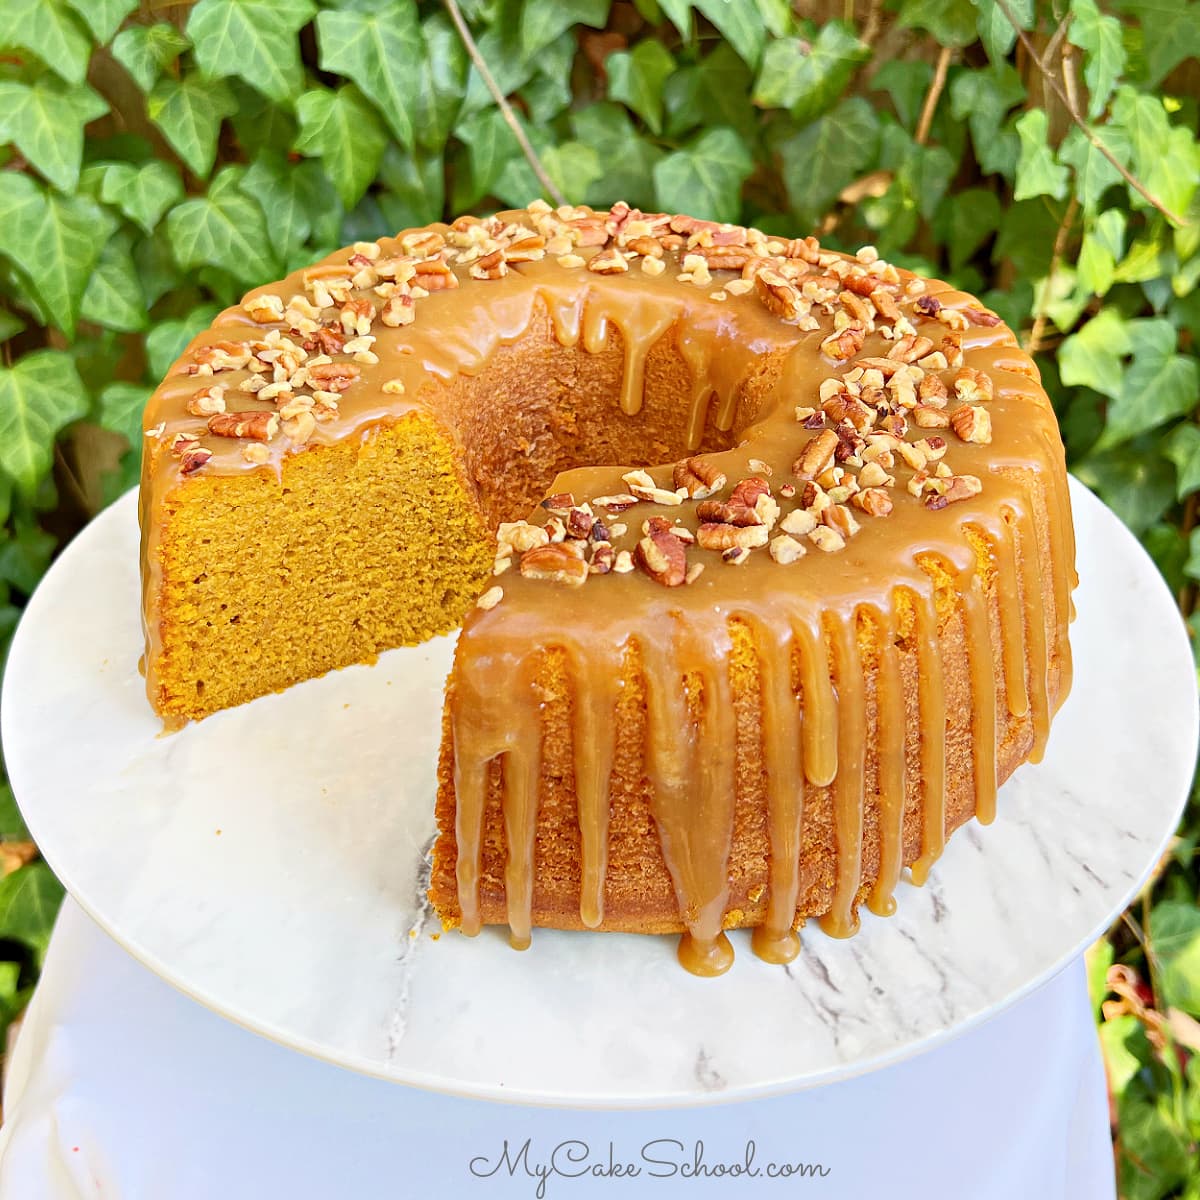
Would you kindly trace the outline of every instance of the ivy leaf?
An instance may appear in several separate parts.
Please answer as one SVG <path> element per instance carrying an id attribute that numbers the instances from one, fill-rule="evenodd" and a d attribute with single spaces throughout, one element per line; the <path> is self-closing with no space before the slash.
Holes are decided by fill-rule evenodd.
<path id="1" fill-rule="evenodd" d="M 875 157 L 879 134 L 878 119 L 868 102 L 863 97 L 854 97 L 843 101 L 829 113 L 812 122 L 779 146 L 782 162 L 781 171 L 793 213 L 802 228 L 816 227 L 837 196 Z"/>
<path id="2" fill-rule="evenodd" d="M 245 170 L 237 167 L 225 167 L 214 178 L 205 196 L 187 200 L 172 209 L 167 218 L 167 230 L 176 260 L 184 270 L 207 265 L 217 266 L 242 283 L 253 286 L 270 279 L 277 273 L 278 263 L 272 251 L 262 208 L 241 191 Z"/>
<path id="3" fill-rule="evenodd" d="M 1099 496 L 1136 535 L 1140 535 L 1160 518 L 1174 500 L 1174 485 L 1169 467 L 1157 454 L 1145 448 L 1127 445 L 1102 453 L 1092 453 L 1073 467 L 1073 473 Z"/>
<path id="4" fill-rule="evenodd" d="M 15 315 L 5 310 L 0 309 L 0 343 L 3 343 L 25 328 L 25 323 Z"/>
<path id="5" fill-rule="evenodd" d="M 216 305 L 206 304 L 195 307 L 182 318 L 170 319 L 156 323 L 147 334 L 145 345 L 149 372 L 152 377 L 163 378 L 195 335 L 208 326 L 218 314 L 219 309 Z"/>
<path id="6" fill-rule="evenodd" d="M 10 785 L 7 782 L 0 784 L 0 841 L 31 841 L 32 837 L 21 815 Z"/>
<path id="7" fill-rule="evenodd" d="M 505 165 L 515 153 L 520 154 L 515 138 L 497 109 L 493 108 L 471 115 L 457 127 L 456 134 L 466 147 L 468 171 L 465 178 L 456 180 L 455 207 L 469 207 L 486 195 L 490 194 Z"/>
<path id="8" fill-rule="evenodd" d="M 1072 0 L 1071 9 L 1073 19 L 1068 28 L 1068 40 L 1085 52 L 1084 76 L 1089 92 L 1088 114 L 1093 120 L 1103 113 L 1116 82 L 1124 70 L 1126 59 L 1121 22 L 1115 17 L 1102 14 L 1093 0 Z"/>
<path id="9" fill-rule="evenodd" d="M 891 98 L 901 124 L 907 129 L 914 130 L 933 76 L 933 67 L 930 63 L 918 60 L 910 62 L 893 59 L 884 64 L 875 74 L 870 85 L 872 90 L 886 92 Z"/>
<path id="10" fill-rule="evenodd" d="M 1121 394 L 1124 372 L 1123 359 L 1131 350 L 1129 323 L 1113 308 L 1104 308 L 1076 333 L 1064 340 L 1059 352 L 1058 361 L 1062 382 L 1069 386 L 1087 386 L 1115 400 Z"/>
<path id="11" fill-rule="evenodd" d="M 977 11 L 976 27 L 989 58 L 994 63 L 1005 62 L 1017 39 L 1017 32 L 1007 15 L 994 0 L 971 0 Z M 1034 24 L 1034 0 L 1009 0 L 1009 8 L 1022 30 L 1029 30 Z"/>
<path id="12" fill-rule="evenodd" d="M 295 148 L 302 153 L 321 158 L 347 208 L 353 207 L 375 176 L 387 141 L 387 135 L 373 108 L 353 85 L 346 85 L 335 91 L 316 89 L 305 92 L 296 103 L 300 129 Z"/>
<path id="13" fill-rule="evenodd" d="M 717 128 L 703 133 L 655 165 L 653 175 L 659 205 L 668 211 L 687 212 L 712 220 L 731 222 L 737 219 L 741 208 L 740 187 L 754 167 L 753 157 L 735 132 L 729 129 Z"/>
<path id="14" fill-rule="evenodd" d="M 422 226 L 441 218 L 444 205 L 444 163 L 440 154 L 422 156 L 404 153 L 393 145 L 386 151 L 380 176 L 388 189 L 379 196 L 380 207 L 391 229 L 403 229 Z"/>
<path id="15" fill-rule="evenodd" d="M 997 63 L 989 68 L 963 71 L 955 76 L 950 87 L 952 115 L 958 120 L 968 121 L 977 159 L 985 173 L 1000 173 L 1011 176 L 1017 160 L 1017 135 L 1000 129 L 1005 116 L 1012 107 L 1025 98 L 1025 88 L 1017 71 L 1008 63 Z"/>
<path id="16" fill-rule="evenodd" d="M 42 190 L 30 177 L 16 172 L 0 172 L 0 249 L 22 272 L 30 292 L 55 325 L 72 337 L 81 299 L 90 273 L 104 243 L 116 224 L 111 215 L 85 196 L 64 196 Z"/>
<path id="17" fill-rule="evenodd" d="M 147 113 L 188 167 L 199 177 L 206 177 L 215 160 L 217 140 L 222 120 L 236 111 L 236 103 L 229 88 L 223 80 L 206 81 L 186 73 L 181 79 L 163 77 L 156 82 L 147 98 Z"/>
<path id="18" fill-rule="evenodd" d="M 750 91 L 753 77 L 749 69 L 728 43 L 722 41 L 697 64 L 677 70 L 665 83 L 663 94 L 669 136 L 678 137 L 698 127 L 729 126 L 749 141 L 753 136 L 756 120 L 755 110 L 745 103 L 745 96 Z"/>
<path id="19" fill-rule="evenodd" d="M 273 102 L 238 79 L 232 79 L 228 82 L 237 107 L 232 116 L 232 123 L 239 142 L 248 156 L 252 157 L 265 149 L 287 152 L 291 150 L 298 133 L 298 127 L 292 112 Z"/>
<path id="20" fill-rule="evenodd" d="M 106 243 L 90 276 L 81 304 L 81 317 L 107 328 L 124 332 L 144 330 L 147 323 L 147 304 L 140 282 L 136 266 L 131 255 L 131 238 L 117 236 Z"/>
<path id="21" fill-rule="evenodd" d="M 716 27 L 746 64 L 753 70 L 757 70 L 766 40 L 765 25 L 755 7 L 744 0 L 694 0 L 694 6 Z"/>
<path id="22" fill-rule="evenodd" d="M 0 580 L 27 596 L 31 595 L 48 567 L 57 543 L 56 538 L 41 528 L 28 517 L 17 516 L 14 530 L 5 533 L 5 539 L 0 548 Z"/>
<path id="23" fill-rule="evenodd" d="M 691 0 L 657 0 L 658 6 L 676 28 L 684 39 L 690 39 L 692 31 Z"/>
<path id="24" fill-rule="evenodd" d="M 110 41 L 124 19 L 138 4 L 138 0 L 68 0 L 71 8 L 83 18 L 92 32 L 98 44 L 105 45 Z"/>
<path id="25" fill-rule="evenodd" d="M 257 201 L 262 210 L 270 216 L 268 231 L 271 243 L 281 261 L 285 261 L 309 240 L 322 213 L 332 208 L 336 219 L 340 217 L 340 206 L 330 180 L 318 163 L 310 161 L 294 164 L 279 152 L 267 150 L 261 152 L 242 177 L 239 186 L 246 195 Z M 329 233 L 336 237 L 337 219 Z"/>
<path id="26" fill-rule="evenodd" d="M 78 183 L 83 147 L 84 125 L 109 111 L 108 104 L 87 85 L 67 85 L 51 76 L 45 75 L 29 84 L 13 80 L 0 80 L 0 142 L 12 142 L 51 184 L 65 192 L 73 191 Z"/>
<path id="27" fill-rule="evenodd" d="M 424 42 L 413 109 L 416 144 L 427 150 L 436 151 L 442 150 L 454 125 L 461 106 L 469 71 L 469 60 L 458 33 L 444 13 L 435 13 L 423 22 L 422 35 Z"/>
<path id="28" fill-rule="evenodd" d="M 64 894 L 64 889 L 44 862 L 35 860 L 0 880 L 0 937 L 15 940 L 29 946 L 33 950 L 36 963 L 40 967 L 47 949 L 55 918 Z"/>
<path id="29" fill-rule="evenodd" d="M 144 409 L 153 389 L 140 384 L 118 381 L 109 384 L 101 392 L 99 398 L 100 425 L 104 428 L 125 437 L 131 447 L 141 447 Z"/>
<path id="30" fill-rule="evenodd" d="M 525 56 L 532 59 L 541 50 L 555 41 L 575 24 L 582 24 L 602 30 L 607 21 L 611 0 L 526 0 L 521 12 L 520 39 L 521 47 Z"/>
<path id="31" fill-rule="evenodd" d="M 1124 127 L 1130 142 L 1134 170 L 1148 189 L 1173 211 L 1183 213 L 1189 205 L 1197 187 L 1197 176 L 1200 172 L 1200 153 L 1192 131 L 1171 125 L 1162 98 L 1152 94 L 1141 93 L 1126 84 L 1117 89 L 1112 108 L 1112 121 Z M 1138 195 L 1131 194 L 1131 201 L 1140 207 L 1147 203 Z"/>
<path id="32" fill-rule="evenodd" d="M 1200 56 L 1200 6 L 1185 0 L 1119 0 L 1118 7 L 1138 18 L 1143 40 L 1148 78 L 1146 82 L 1152 87 L 1158 84 L 1180 63 L 1190 57 Z"/>
<path id="33" fill-rule="evenodd" d="M 1175 1189 L 1187 1179 L 1194 1161 L 1186 1134 L 1178 1126 L 1168 1107 L 1168 1096 L 1155 1103 L 1139 1092 L 1130 1088 L 1119 1102 L 1117 1121 L 1119 1125 L 1123 1152 L 1120 1158 L 1119 1193 L 1123 1200 L 1158 1200 L 1177 1193 Z"/>
<path id="34" fill-rule="evenodd" d="M 1048 195 L 1060 200 L 1065 198 L 1069 189 L 1069 176 L 1067 168 L 1056 162 L 1053 150 L 1047 143 L 1048 119 L 1043 109 L 1031 109 L 1018 118 L 1015 126 L 1020 139 L 1021 149 L 1017 165 L 1013 199 L 1018 201 L 1042 195 Z"/>
<path id="35" fill-rule="evenodd" d="M 321 12 L 317 19 L 321 68 L 341 74 L 354 83 L 381 111 L 396 138 L 410 148 L 414 143 L 414 131 L 411 110 L 415 96 L 415 84 L 425 53 L 414 0 L 390 0 L 388 4 L 369 10 L 330 10 Z"/>
<path id="36" fill-rule="evenodd" d="M 68 83 L 81 84 L 85 78 L 91 50 L 91 39 L 76 17 L 61 0 L 5 0 L 3 38 L 4 44 L 29 50 Z"/>
<path id="37" fill-rule="evenodd" d="M 89 402 L 81 380 L 69 354 L 56 350 L 42 350 L 24 355 L 10 368 L 0 367 L 0 466 L 26 494 L 31 495 L 51 465 L 55 437 L 64 426 L 86 414 Z"/>
<path id="38" fill-rule="evenodd" d="M 270 98 L 282 102 L 292 99 L 300 90 L 302 82 L 299 54 L 298 30 L 313 17 L 315 9 L 310 0 L 201 0 L 191 11 L 186 28 L 201 70 L 213 79 L 235 74 Z"/>
<path id="39" fill-rule="evenodd" d="M 670 53 L 656 39 L 641 40 L 631 52 L 620 51 L 609 55 L 605 63 L 608 75 L 608 94 L 611 99 L 622 102 L 640 116 L 655 134 L 661 133 L 663 116 L 663 86 L 667 78 L 675 69 L 675 62 Z"/>
<path id="40" fill-rule="evenodd" d="M 1176 467 L 1177 477 L 1177 496 L 1181 501 L 1188 495 L 1200 489 L 1200 427 L 1190 422 L 1178 424 L 1164 440 L 1163 445 L 1165 454 Z"/>
<path id="41" fill-rule="evenodd" d="M 1158 426 L 1195 408 L 1200 397 L 1200 370 L 1194 357 L 1177 352 L 1178 333 L 1166 319 L 1139 319 L 1127 323 L 1133 360 L 1125 374 L 1120 393 L 1109 408 L 1106 429 L 1100 440 L 1101 447 L 1109 446 Z"/>
<path id="42" fill-rule="evenodd" d="M 839 21 L 830 21 L 822 27 L 815 41 L 810 44 L 800 39 L 775 39 L 767 46 L 752 101 L 762 107 L 781 107 L 789 109 L 798 121 L 805 122 L 827 110 L 844 91 L 859 65 L 870 56 L 869 48 Z"/>
<path id="43" fill-rule="evenodd" d="M 600 102 L 570 114 L 571 134 L 576 140 L 594 148 L 605 168 L 602 176 L 588 187 L 583 195 L 583 203 L 606 206 L 619 197 L 642 209 L 652 209 L 656 201 L 653 186 L 653 168 L 664 154 L 656 145 L 639 135 L 625 109 L 614 103 Z"/>
<path id="44" fill-rule="evenodd" d="M 1092 213 L 1098 208 L 1107 189 L 1123 182 L 1121 175 L 1105 155 L 1090 142 L 1077 126 L 1066 135 L 1058 150 L 1058 158 L 1074 170 L 1076 182 L 1075 193 L 1086 213 Z M 1127 162 L 1130 150 L 1128 137 L 1120 126 L 1110 124 L 1104 127 L 1103 138 L 1109 149 L 1119 161 Z"/>
<path id="45" fill-rule="evenodd" d="M 137 224 L 148 234 L 152 232 L 167 209 L 183 198 L 184 190 L 178 174 L 169 164 L 156 160 L 138 167 L 121 161 L 107 165 L 101 182 L 100 199 L 107 204 L 114 205 L 126 216 Z"/>
<path id="46" fill-rule="evenodd" d="M 969 0 L 904 0 L 900 8 L 899 23 L 902 28 L 918 28 L 928 30 L 941 45 L 959 48 L 966 47 L 977 39 L 976 11 Z"/>
<path id="47" fill-rule="evenodd" d="M 531 79 L 536 69 L 535 59 L 522 53 L 518 39 L 503 35 L 496 27 L 488 30 L 477 41 L 480 55 L 488 65 L 498 89 L 506 96 L 513 94 Z M 460 120 L 492 106 L 494 102 L 490 91 L 484 83 L 476 68 L 472 65 L 460 114 Z"/>
<path id="48" fill-rule="evenodd" d="M 147 26 L 133 25 L 119 33 L 112 42 L 111 53 L 126 69 L 144 93 L 148 93 L 164 69 L 173 62 L 190 44 L 187 38 L 172 25 L 164 22 Z"/>
<path id="49" fill-rule="evenodd" d="M 970 188 L 958 193 L 939 206 L 934 223 L 935 233 L 948 247 L 952 269 L 957 271 L 967 262 L 988 236 L 998 230 L 1001 220 L 1001 204 L 994 192 L 980 188 Z"/>

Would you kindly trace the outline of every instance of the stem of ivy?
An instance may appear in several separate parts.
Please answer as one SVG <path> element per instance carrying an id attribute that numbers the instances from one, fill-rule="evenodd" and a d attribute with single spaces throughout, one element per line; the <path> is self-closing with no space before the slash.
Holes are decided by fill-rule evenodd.
<path id="1" fill-rule="evenodd" d="M 506 122 L 512 131 L 525 157 L 547 196 L 560 206 L 567 204 L 566 199 L 550 178 L 532 146 L 506 97 L 498 86 L 467 25 L 456 0 L 443 0 L 444 5 L 454 24 L 466 50 Z"/>
<path id="2" fill-rule="evenodd" d="M 940 97 L 944 89 L 953 52 L 951 46 L 943 46 L 940 51 L 935 68 L 935 72 L 923 104 L 914 138 L 916 145 L 925 145 Z"/>
<path id="3" fill-rule="evenodd" d="M 1174 213 L 1122 164 L 1087 122 L 1052 70 L 1048 66 L 1018 22 L 1007 0 L 996 0 L 997 6 L 1016 32 L 1018 38 L 1047 84 L 1063 104 L 1072 120 L 1088 140 L 1110 163 L 1127 183 L 1176 227 L 1182 227 L 1186 222 Z"/>
<path id="4" fill-rule="evenodd" d="M 1079 203 L 1076 196 L 1072 194 L 1056 234 L 1047 276 L 1042 289 L 1043 298 L 1050 290 L 1066 247 L 1068 237 L 1079 210 Z M 1039 300 L 1037 312 L 1025 347 L 1028 353 L 1033 354 L 1044 348 L 1042 338 L 1047 318 L 1043 303 Z"/>

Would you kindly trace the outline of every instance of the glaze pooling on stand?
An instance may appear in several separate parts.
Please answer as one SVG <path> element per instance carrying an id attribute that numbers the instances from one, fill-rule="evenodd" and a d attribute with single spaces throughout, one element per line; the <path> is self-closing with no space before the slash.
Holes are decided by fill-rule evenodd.
<path id="1" fill-rule="evenodd" d="M 861 529 L 838 554 L 811 549 L 801 560 L 782 567 L 761 549 L 735 568 L 704 551 L 704 573 L 684 587 L 664 588 L 640 572 L 589 577 L 586 587 L 570 588 L 508 571 L 499 579 L 503 600 L 468 615 L 459 643 L 447 706 L 452 762 L 455 913 L 443 899 L 443 915 L 470 935 L 498 916 L 480 900 L 488 794 L 499 774 L 504 837 L 503 906 L 514 947 L 528 946 L 533 925 L 553 919 L 537 911 L 537 840 L 546 702 L 540 673 L 548 654 L 559 655 L 570 686 L 570 730 L 581 874 L 575 919 L 584 928 L 614 927 L 607 906 L 611 786 L 618 751 L 616 716 L 628 662 L 636 662 L 647 700 L 642 758 L 658 840 L 677 903 L 681 962 L 697 974 L 718 974 L 731 964 L 730 851 L 734 834 L 738 740 L 730 668 L 736 628 L 749 632 L 757 652 L 769 851 L 764 906 L 752 943 L 757 954 L 776 963 L 795 957 L 805 898 L 804 833 L 816 797 L 831 790 L 836 866 L 823 928 L 839 937 L 854 933 L 860 901 L 886 915 L 905 865 L 923 883 L 947 839 L 948 686 L 965 679 L 970 699 L 974 809 L 982 821 L 994 816 L 1000 727 L 1011 716 L 1032 722 L 1034 755 L 1040 757 L 1053 711 L 1069 690 L 1069 624 L 1074 550 L 1061 441 L 1031 361 L 971 297 L 899 272 L 897 294 L 916 331 L 940 338 L 957 312 L 964 364 L 992 380 L 990 444 L 951 441 L 955 471 L 980 478 L 983 491 L 936 511 L 897 485 L 891 515 L 861 518 Z M 316 427 L 303 448 L 278 437 L 250 464 L 238 443 L 204 438 L 209 472 L 279 471 L 292 453 L 358 438 L 410 412 L 437 412 L 442 384 L 485 372 L 494 355 L 547 318 L 559 344 L 599 356 L 619 339 L 624 366 L 613 408 L 631 418 L 642 409 L 647 363 L 656 346 L 669 342 L 692 378 L 683 418 L 687 445 L 699 450 L 708 431 L 731 432 L 735 447 L 703 455 L 732 484 L 751 476 L 802 486 L 792 467 L 810 436 L 794 409 L 821 407 L 820 385 L 890 347 L 879 331 L 867 332 L 859 351 L 838 362 L 824 344 L 836 325 L 815 305 L 813 321 L 780 318 L 754 293 L 709 295 L 669 253 L 662 273 L 597 274 L 547 258 L 514 264 L 504 277 L 477 282 L 455 267 L 463 286 L 419 299 L 415 323 L 384 333 L 330 420 Z M 145 518 L 178 483 L 178 463 L 158 454 L 143 485 L 144 607 L 151 688 L 157 636 L 156 522 Z M 164 440 L 197 430 L 184 405 L 198 384 L 194 375 L 174 374 L 160 387 L 146 413 L 147 431 Z M 624 466 L 567 470 L 550 489 L 585 500 L 627 492 Z M 644 521 L 656 516 L 695 529 L 696 504 L 639 504 L 618 518 L 631 529 L 614 547 L 632 549 Z M 231 309 L 188 349 L 262 336 L 262 325 Z M 965 630 L 966 661 L 946 660 L 943 630 L 955 621 Z M 904 851 L 905 809 L 916 801 L 921 832 L 919 855 Z M 867 872 L 862 846 L 869 814 L 878 826 L 878 859 Z M 919 736 L 910 729 L 904 679 L 914 670 Z M 302 291 L 299 273 L 247 299 Z M 382 256 L 399 253 L 400 237 L 379 242 Z M 348 249 L 317 270 L 345 269 Z M 670 473 L 651 467 L 658 486 L 671 491 Z"/>

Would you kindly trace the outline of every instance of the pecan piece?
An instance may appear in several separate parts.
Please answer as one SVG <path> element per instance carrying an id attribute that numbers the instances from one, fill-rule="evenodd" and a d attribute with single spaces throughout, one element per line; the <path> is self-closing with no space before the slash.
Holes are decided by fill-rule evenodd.
<path id="1" fill-rule="evenodd" d="M 923 357 L 933 350 L 933 341 L 925 336 L 911 334 L 897 340 L 887 352 L 887 357 L 902 363 L 912 363 Z"/>
<path id="2" fill-rule="evenodd" d="M 638 542 L 636 553 L 637 562 L 649 577 L 659 584 L 669 587 L 679 586 L 685 583 L 687 572 L 686 545 L 669 531 L 653 526 L 649 533 Z"/>
<path id="3" fill-rule="evenodd" d="M 832 358 L 844 361 L 853 357 L 861 350 L 865 340 L 865 330 L 858 324 L 851 324 L 839 332 L 832 334 L 821 343 L 821 351 Z"/>
<path id="4" fill-rule="evenodd" d="M 825 429 L 809 441 L 793 465 L 793 474 L 802 479 L 811 480 L 828 468 L 832 464 L 839 439 L 837 432 L 831 429 Z"/>
<path id="5" fill-rule="evenodd" d="M 277 413 L 262 411 L 221 412 L 209 418 L 208 426 L 209 432 L 217 436 L 233 438 L 243 438 L 263 442 L 270 441 L 278 430 L 280 422 Z"/>
<path id="6" fill-rule="evenodd" d="M 503 249 L 497 248 L 479 259 L 470 266 L 470 274 L 473 278 L 483 280 L 491 280 L 503 277 L 509 272 L 505 259 L 505 253 Z"/>
<path id="7" fill-rule="evenodd" d="M 953 383 L 956 395 L 961 399 L 968 402 L 989 401 L 993 399 L 993 387 L 991 378 L 982 372 L 970 367 L 961 367 L 954 376 Z"/>
<path id="8" fill-rule="evenodd" d="M 950 418 L 950 424 L 954 431 L 963 441 L 978 444 L 989 444 L 991 440 L 991 421 L 990 414 L 985 408 L 967 404 L 955 409 Z"/>
<path id="9" fill-rule="evenodd" d="M 800 293 L 793 285 L 775 271 L 761 268 L 754 276 L 755 289 L 760 300 L 769 311 L 786 320 L 791 320 L 800 315 Z"/>
<path id="10" fill-rule="evenodd" d="M 673 481 L 675 488 L 686 490 L 688 498 L 700 500 L 707 498 L 726 486 L 726 476 L 709 461 L 700 456 L 694 456 L 676 463 L 673 472 Z"/>
<path id="11" fill-rule="evenodd" d="M 1002 323 L 1001 318 L 993 312 L 972 307 L 968 307 L 961 310 L 964 316 L 973 324 L 988 327 L 995 327 Z"/>
<path id="12" fill-rule="evenodd" d="M 850 501 L 854 506 L 871 516 L 885 516 L 891 513 L 893 506 L 892 500 L 882 488 L 864 488 L 850 497 Z"/>
<path id="13" fill-rule="evenodd" d="M 360 375 L 360 368 L 354 364 L 343 362 L 332 362 L 308 366 L 308 380 L 315 389 L 339 393 L 346 391 Z"/>
<path id="14" fill-rule="evenodd" d="M 588 564 L 577 554 L 559 542 L 546 545 L 532 548 L 523 554 L 520 563 L 520 573 L 525 577 L 540 580 L 548 580 L 578 587 L 585 582 L 589 573 Z"/>
<path id="15" fill-rule="evenodd" d="M 587 263 L 587 269 L 592 272 L 606 275 L 626 272 L 630 268 L 624 256 L 616 246 L 612 246 L 597 253 Z"/>
<path id="16" fill-rule="evenodd" d="M 186 408 L 189 414 L 197 416 L 209 416 L 225 412 L 225 393 L 227 389 L 221 385 L 214 385 L 195 392 L 187 401 Z"/>
<path id="17" fill-rule="evenodd" d="M 769 529 L 763 524 L 743 526 L 720 523 L 702 523 L 697 532 L 697 540 L 701 548 L 708 550 L 726 551 L 732 549 L 742 549 L 749 550 L 766 545 L 769 539 Z"/>

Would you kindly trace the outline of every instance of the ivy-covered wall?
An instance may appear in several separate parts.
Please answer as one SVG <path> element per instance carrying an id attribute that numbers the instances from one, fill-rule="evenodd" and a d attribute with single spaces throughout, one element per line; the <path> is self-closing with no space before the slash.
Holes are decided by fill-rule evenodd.
<path id="1" fill-rule="evenodd" d="M 135 482 L 142 402 L 188 337 L 246 289 L 349 242 L 461 212 L 524 204 L 536 195 L 606 206 L 615 200 L 819 237 L 842 249 L 873 242 L 886 257 L 981 293 L 1035 352 L 1059 411 L 1073 468 L 1142 538 L 1190 617 L 1200 576 L 1198 374 L 1200 4 L 1187 0 L 382 0 L 3 0 L 0 24 L 0 641 L 56 550 L 96 511 Z M 1094 960 L 1119 1122 L 1123 1190 L 1129 1198 L 1200 1197 L 1200 936 L 1193 814 L 1158 885 Z M 5 794 L 0 792 L 0 946 L 0 1019 L 18 1010 L 35 972 L 59 893 Z"/>

